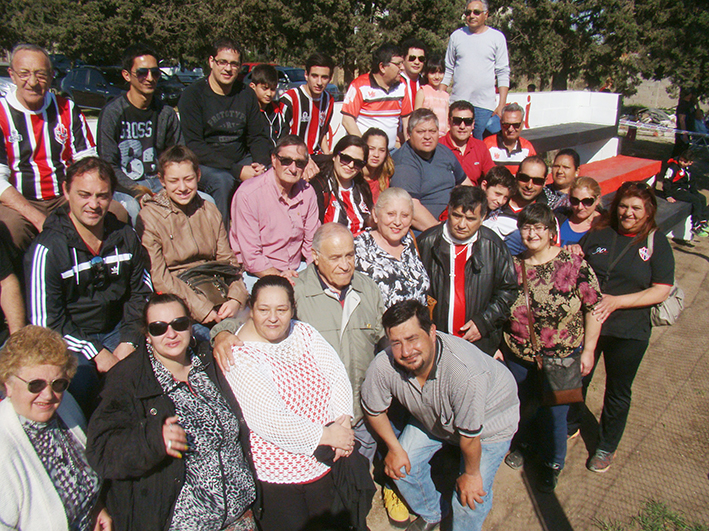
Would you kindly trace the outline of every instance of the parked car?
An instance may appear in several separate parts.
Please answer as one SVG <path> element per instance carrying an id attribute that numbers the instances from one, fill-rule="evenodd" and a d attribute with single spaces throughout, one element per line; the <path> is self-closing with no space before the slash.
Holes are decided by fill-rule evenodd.
<path id="1" fill-rule="evenodd" d="M 5 64 L 0 66 L 0 96 L 4 96 L 8 94 L 14 88 L 14 84 L 11 79 L 8 71 L 9 65 Z"/>
<path id="2" fill-rule="evenodd" d="M 186 86 L 191 84 L 195 81 L 204 77 L 203 70 L 201 67 L 191 69 L 185 67 L 178 62 L 176 66 L 168 60 L 162 59 L 159 64 L 160 69 L 164 77 L 166 76 L 181 83 Z"/>
<path id="3" fill-rule="evenodd" d="M 79 107 L 83 108 L 100 110 L 112 99 L 127 91 L 129 85 L 122 76 L 120 67 L 107 67 L 83 66 L 69 71 L 61 82 L 61 94 L 71 98 Z M 185 86 L 174 76 L 162 75 L 157 85 L 157 96 L 171 106 L 176 105 Z"/>
<path id="4" fill-rule="evenodd" d="M 293 67 L 275 66 L 278 73 L 278 85 L 276 93 L 276 98 L 280 98 L 286 91 L 306 83 L 305 76 L 305 69 Z M 340 92 L 336 84 L 329 83 L 325 89 L 333 96 L 335 101 L 342 101 L 345 97 Z M 242 81 L 246 84 L 249 84 L 251 79 L 250 71 L 248 75 L 247 73 Z"/>

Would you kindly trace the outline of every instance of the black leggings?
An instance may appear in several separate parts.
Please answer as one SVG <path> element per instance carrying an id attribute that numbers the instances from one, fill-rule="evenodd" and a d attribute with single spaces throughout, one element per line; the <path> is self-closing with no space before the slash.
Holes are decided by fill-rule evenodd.
<path id="1" fill-rule="evenodd" d="M 303 484 L 280 484 L 261 482 L 263 505 L 263 513 L 259 521 L 261 531 L 306 531 L 329 528 L 328 516 L 332 506 L 334 495 L 334 486 L 331 472 L 314 482 Z"/>
<path id="2" fill-rule="evenodd" d="M 693 192 L 686 190 L 678 190 L 672 193 L 672 197 L 678 201 L 686 202 L 691 204 L 691 219 L 694 227 L 698 226 L 701 222 L 706 221 L 709 216 L 705 196 L 699 192 Z"/>

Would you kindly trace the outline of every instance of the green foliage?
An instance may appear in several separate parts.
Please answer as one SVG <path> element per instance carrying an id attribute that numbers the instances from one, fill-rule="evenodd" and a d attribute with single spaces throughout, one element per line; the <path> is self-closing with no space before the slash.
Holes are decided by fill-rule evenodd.
<path id="1" fill-rule="evenodd" d="M 674 511 L 661 502 L 650 500 L 645 503 L 640 513 L 636 516 L 632 517 L 627 525 L 617 521 L 611 522 L 595 522 L 596 527 L 602 531 L 709 531 L 709 526 L 701 523 L 697 523 L 689 522 L 686 516 L 680 513 Z"/>

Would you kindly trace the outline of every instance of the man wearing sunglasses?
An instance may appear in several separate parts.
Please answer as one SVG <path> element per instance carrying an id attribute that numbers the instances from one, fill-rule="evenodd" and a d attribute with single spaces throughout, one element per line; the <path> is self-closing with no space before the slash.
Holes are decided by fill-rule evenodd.
<path id="1" fill-rule="evenodd" d="M 426 45 L 421 41 L 414 38 L 410 38 L 403 42 L 400 47 L 401 50 L 404 54 L 404 69 L 401 75 L 404 81 L 407 93 L 411 102 L 415 102 L 417 92 L 421 85 L 421 75 L 426 63 Z"/>
<path id="2" fill-rule="evenodd" d="M 27 291 L 28 317 L 31 324 L 50 328 L 61 333 L 69 348 L 78 358 L 79 368 L 70 390 L 87 414 L 92 411 L 99 389 L 99 373 L 105 373 L 116 363 L 130 354 L 141 339 L 140 323 L 143 305 L 153 291 L 146 254 L 134 230 L 107 211 L 118 180 L 110 164 L 97 157 L 87 157 L 69 167 L 63 185 L 67 206 L 58 209 L 47 218 L 43 232 L 36 238 L 25 256 L 25 282 Z"/>
<path id="3" fill-rule="evenodd" d="M 517 224 L 517 218 L 524 207 L 535 202 L 547 203 L 547 198 L 544 189 L 548 173 L 548 166 L 540 156 L 534 155 L 526 158 L 521 162 L 516 176 L 518 188 L 517 192 L 506 205 L 494 212 L 482 224 L 493 230 L 507 245 L 512 255 L 517 255 L 525 250 Z M 557 225 L 557 234 L 560 234 Z"/>
<path id="4" fill-rule="evenodd" d="M 99 156 L 111 164 L 118 179 L 118 190 L 137 197 L 145 193 L 145 188 L 155 193 L 162 188 L 157 177 L 157 160 L 164 150 L 176 144 L 184 144 L 179 120 L 174 110 L 154 96 L 161 76 L 156 52 L 144 44 L 134 44 L 124 51 L 122 76 L 129 85 L 127 93 L 113 100 L 104 107 L 99 116 L 97 131 L 97 145 Z"/>
<path id="5" fill-rule="evenodd" d="M 472 183 L 477 185 L 482 177 L 494 166 L 489 151 L 483 141 L 477 139 L 472 135 L 475 122 L 475 113 L 473 105 L 463 100 L 458 100 L 449 106 L 449 132 L 439 142 L 450 149 L 461 164 L 465 173 Z"/>
<path id="6" fill-rule="evenodd" d="M 501 110 L 505 104 L 509 88 L 510 70 L 506 39 L 502 33 L 486 25 L 489 9 L 487 0 L 472 0 L 467 5 L 463 15 L 467 26 L 456 30 L 450 36 L 446 56 L 446 71 L 442 84 L 445 91 L 453 78 L 454 80 L 450 101 L 467 100 L 475 107 L 476 123 L 473 136 L 481 141 L 486 128 L 491 134 L 499 131 L 499 120 L 501 116 Z M 499 103 L 496 103 L 495 86 L 499 90 Z"/>
<path id="7" fill-rule="evenodd" d="M 524 126 L 524 109 L 516 103 L 509 103 L 502 109 L 501 131 L 495 135 L 486 137 L 484 141 L 490 153 L 492 159 L 496 164 L 505 166 L 515 175 L 521 161 L 530 156 L 536 155 L 536 151 L 529 141 L 520 136 Z"/>
<path id="8" fill-rule="evenodd" d="M 236 79 L 241 66 L 242 53 L 238 44 L 230 39 L 220 39 L 214 45 L 208 62 L 210 71 L 208 76 L 195 82 L 184 91 L 178 104 L 182 127 L 187 146 L 196 153 L 200 161 L 201 179 L 198 188 L 213 197 L 228 231 L 230 220 L 229 209 L 234 192 L 240 183 L 264 172 L 270 161 L 271 144 L 256 95 L 253 90 Z"/>
<path id="9" fill-rule="evenodd" d="M 314 233 L 320 225 L 317 198 L 314 189 L 302 178 L 309 161 L 306 143 L 297 135 L 288 135 L 279 139 L 271 156 L 272 168 L 260 175 L 244 183 L 237 189 L 231 205 L 232 223 L 229 233 L 230 244 L 245 270 L 244 281 L 249 291 L 259 277 L 272 274 L 293 278 L 298 276 L 297 272 L 312 261 L 312 245 Z"/>

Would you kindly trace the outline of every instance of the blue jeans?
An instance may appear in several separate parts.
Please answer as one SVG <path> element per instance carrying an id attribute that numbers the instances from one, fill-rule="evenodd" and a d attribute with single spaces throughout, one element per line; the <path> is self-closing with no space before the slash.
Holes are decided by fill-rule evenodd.
<path id="1" fill-rule="evenodd" d="M 545 464 L 561 470 L 564 466 L 567 449 L 567 417 L 570 405 L 546 406 L 541 406 L 535 365 L 527 363 L 509 354 L 504 358 L 518 385 L 518 393 L 520 401 L 520 422 L 516 441 L 523 445 L 531 445 L 537 443 L 540 456 Z M 536 436 L 538 441 L 531 440 Z"/>
<path id="2" fill-rule="evenodd" d="M 431 476 L 430 460 L 445 442 L 430 435 L 416 424 L 407 424 L 398 440 L 407 453 L 411 466 L 410 473 L 403 478 L 395 481 L 397 488 L 413 511 L 429 523 L 439 522 L 442 518 L 441 494 L 437 491 Z M 483 489 L 486 493 L 481 504 L 476 505 L 475 511 L 461 504 L 458 493 L 454 493 L 452 502 L 453 516 L 453 531 L 481 531 L 485 519 L 492 506 L 493 496 L 493 483 L 497 471 L 510 446 L 510 440 L 487 444 L 483 443 L 480 461 L 480 471 L 483 481 Z M 461 473 L 464 465 L 461 457 Z"/>
<path id="3" fill-rule="evenodd" d="M 500 120 L 498 116 L 494 114 L 493 110 L 486 109 L 479 107 L 474 107 L 475 115 L 475 123 L 473 133 L 474 138 L 481 140 L 483 139 L 483 135 L 486 130 L 493 134 L 498 133 L 501 129 Z"/>
<path id="4" fill-rule="evenodd" d="M 221 169 L 200 165 L 201 178 L 199 184 L 199 189 L 210 195 L 213 199 L 222 217 L 227 232 L 229 232 L 230 224 L 230 209 L 232 197 L 236 189 L 240 183 L 240 180 L 234 177 L 231 172 Z M 253 162 L 250 155 L 238 163 L 245 165 L 249 165 Z"/>

